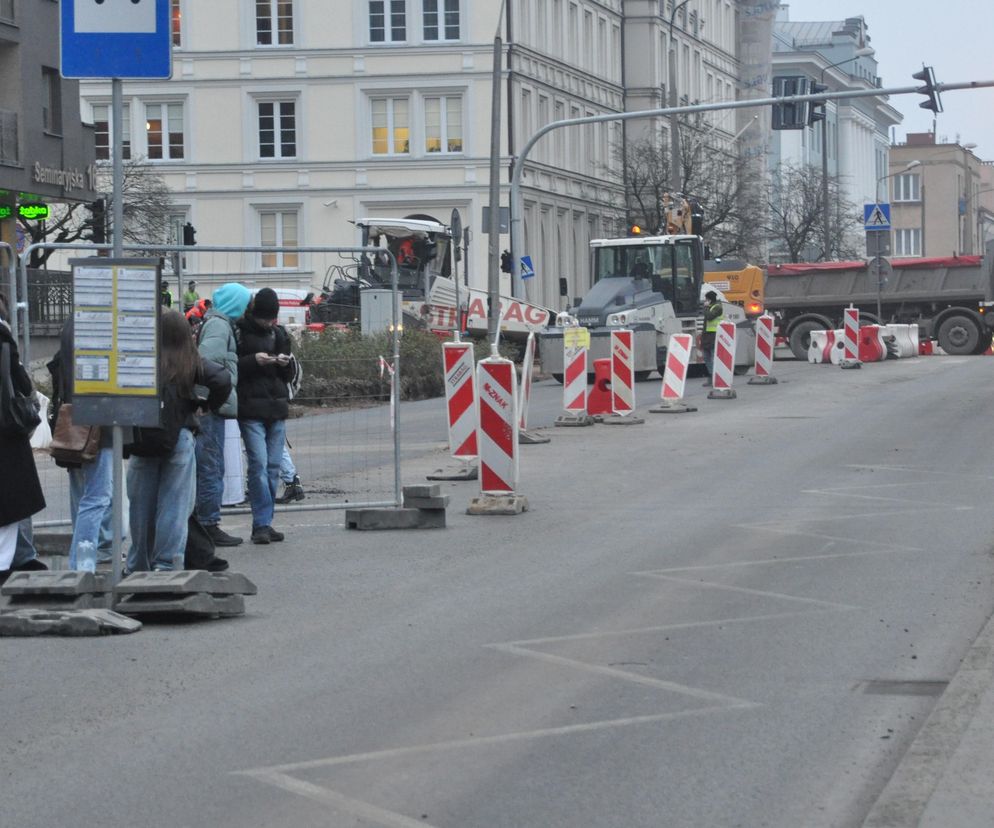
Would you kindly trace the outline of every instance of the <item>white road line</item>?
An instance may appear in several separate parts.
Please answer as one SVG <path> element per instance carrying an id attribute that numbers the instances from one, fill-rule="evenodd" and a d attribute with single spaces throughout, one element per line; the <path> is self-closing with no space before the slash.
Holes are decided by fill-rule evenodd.
<path id="1" fill-rule="evenodd" d="M 679 578 L 648 571 L 639 574 L 646 577 L 686 584 L 702 588 L 729 591 L 778 599 L 847 610 L 861 609 L 861 607 L 816 599 L 799 597 L 780 593 L 695 580 L 687 578 Z"/>
<path id="2" fill-rule="evenodd" d="M 918 504 L 935 509 L 944 508 L 960 510 L 973 508 L 951 503 L 938 503 L 934 500 L 927 501 L 898 497 L 891 497 L 857 494 L 853 492 L 835 489 L 805 489 L 800 492 L 806 494 L 849 498 L 865 500 L 895 502 L 905 504 Z"/>
<path id="3" fill-rule="evenodd" d="M 858 552 L 845 552 L 776 558 L 734 562 L 719 564 L 679 567 L 670 568 L 662 570 L 655 570 L 659 572 L 684 572 L 727 568 L 757 566 L 777 564 L 860 557 L 883 554 L 890 554 L 901 550 L 887 549 L 883 550 L 878 549 Z M 642 574 L 636 571 L 635 575 Z"/>
<path id="4" fill-rule="evenodd" d="M 928 475 L 987 480 L 994 480 L 994 476 L 979 475 L 955 472 L 945 472 L 932 469 L 904 466 L 872 465 L 856 464 L 845 465 L 845 468 L 878 470 L 885 471 L 896 471 L 913 472 Z"/>
<path id="5" fill-rule="evenodd" d="M 735 710 L 755 709 L 763 705 L 753 702 L 744 702 L 731 705 L 721 705 L 674 712 L 633 717 L 629 717 L 526 731 L 519 731 L 491 736 L 477 737 L 381 750 L 272 766 L 255 769 L 230 772 L 234 775 L 244 775 L 256 778 L 273 773 L 289 773 L 383 759 L 391 759 L 422 753 L 509 743 L 555 736 L 594 732 L 610 729 L 694 717 Z"/>
<path id="6" fill-rule="evenodd" d="M 348 797 L 330 789 L 312 784 L 272 770 L 238 772 L 267 783 L 283 790 L 323 804 L 329 805 L 365 820 L 369 820 L 387 828 L 433 828 L 428 822 L 409 818 L 401 814 L 378 807 L 366 802 Z"/>
<path id="7" fill-rule="evenodd" d="M 805 537 L 836 541 L 849 544 L 878 546 L 902 550 L 925 552 L 923 548 L 859 538 L 829 535 L 823 533 L 803 531 L 795 527 L 805 523 L 836 522 L 843 520 L 853 520 L 858 518 L 879 517 L 885 517 L 893 515 L 918 514 L 930 510 L 920 509 L 908 509 L 883 512 L 848 514 L 839 514 L 823 517 L 799 518 L 793 521 L 772 521 L 768 523 L 759 522 L 733 525 L 733 528 L 749 528 L 759 530 L 766 530 Z"/>

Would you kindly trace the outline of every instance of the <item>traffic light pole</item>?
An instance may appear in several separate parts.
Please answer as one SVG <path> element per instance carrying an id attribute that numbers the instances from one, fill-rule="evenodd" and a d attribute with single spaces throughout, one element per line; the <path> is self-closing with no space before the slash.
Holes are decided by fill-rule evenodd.
<path id="1" fill-rule="evenodd" d="M 112 216 L 112 256 L 119 259 L 123 254 L 123 92 L 121 78 L 112 78 Z M 123 482 L 123 454 L 124 428 L 119 425 L 112 425 L 112 564 L 111 585 L 115 585 L 120 581 L 122 572 L 123 518 L 124 489 Z"/>
<path id="2" fill-rule="evenodd" d="M 520 261 L 524 252 L 522 246 L 522 182 L 526 160 L 533 147 L 543 136 L 556 129 L 572 126 L 712 111 L 738 109 L 794 103 L 839 100 L 886 95 L 927 94 L 951 91 L 994 87 L 994 80 L 984 80 L 949 83 L 937 83 L 926 93 L 921 86 L 911 86 L 888 88 L 852 89 L 788 97 L 774 97 L 708 104 L 701 104 L 617 113 L 554 121 L 543 126 L 529 138 L 516 158 L 513 167 L 510 197 L 512 261 L 512 283 L 520 289 Z"/>

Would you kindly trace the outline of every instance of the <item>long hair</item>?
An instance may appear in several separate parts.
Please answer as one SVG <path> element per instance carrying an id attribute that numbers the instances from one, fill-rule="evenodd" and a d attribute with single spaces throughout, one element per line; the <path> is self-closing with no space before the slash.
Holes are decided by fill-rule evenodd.
<path id="1" fill-rule="evenodd" d="M 176 384 L 181 396 L 187 398 L 192 397 L 199 360 L 199 356 L 191 332 L 189 323 L 178 310 L 163 310 L 161 317 L 160 380 L 163 385 Z"/>

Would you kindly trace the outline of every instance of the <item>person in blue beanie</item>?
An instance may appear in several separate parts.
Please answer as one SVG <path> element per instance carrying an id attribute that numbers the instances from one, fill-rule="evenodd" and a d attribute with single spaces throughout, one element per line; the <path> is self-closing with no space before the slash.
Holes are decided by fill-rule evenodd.
<path id="1" fill-rule="evenodd" d="M 207 312 L 198 333 L 198 350 L 202 357 L 224 366 L 231 375 L 232 388 L 228 399 L 217 412 L 206 413 L 201 419 L 196 444 L 197 478 L 195 517 L 204 527 L 216 546 L 227 547 L 240 545 L 244 539 L 226 533 L 220 526 L 221 508 L 225 474 L 224 455 L 225 421 L 238 418 L 237 386 L 238 382 L 238 359 L 235 323 L 243 315 L 251 297 L 250 289 L 238 283 L 225 283 L 213 293 L 211 309 Z"/>

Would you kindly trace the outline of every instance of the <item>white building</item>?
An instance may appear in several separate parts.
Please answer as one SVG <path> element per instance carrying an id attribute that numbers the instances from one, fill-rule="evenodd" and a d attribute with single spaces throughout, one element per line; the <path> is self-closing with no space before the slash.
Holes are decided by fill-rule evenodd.
<path id="1" fill-rule="evenodd" d="M 487 237 L 483 232 L 483 208 L 488 204 L 492 51 L 499 5 L 495 0 L 218 0 L 209 3 L 173 0 L 174 71 L 171 81 L 125 82 L 126 154 L 146 157 L 160 168 L 177 202 L 176 226 L 192 221 L 200 244 L 350 246 L 360 241 L 350 220 L 366 215 L 390 216 L 427 215 L 446 223 L 455 208 L 473 235 L 468 270 L 473 285 L 485 286 Z M 690 0 L 673 15 L 674 0 L 509 0 L 500 32 L 504 40 L 501 139 L 502 203 L 506 205 L 512 160 L 535 129 L 553 120 L 660 106 L 667 82 L 666 54 L 671 41 L 679 48 L 678 88 L 688 101 L 734 99 L 736 10 L 733 0 Z M 621 144 L 624 127 L 613 123 L 557 130 L 541 140 L 525 166 L 523 245 L 538 272 L 530 298 L 560 308 L 559 280 L 564 277 L 570 297 L 586 291 L 589 239 L 619 232 L 623 223 L 621 177 L 613 148 Z M 323 274 L 309 270 L 305 256 L 259 256 L 257 267 L 272 284 L 319 285 Z M 98 155 L 109 159 L 110 88 L 107 82 L 81 83 L 82 110 L 97 126 Z M 716 134 L 732 134 L 732 121 L 714 117 Z M 501 235 L 500 249 L 510 248 L 508 236 Z"/>

